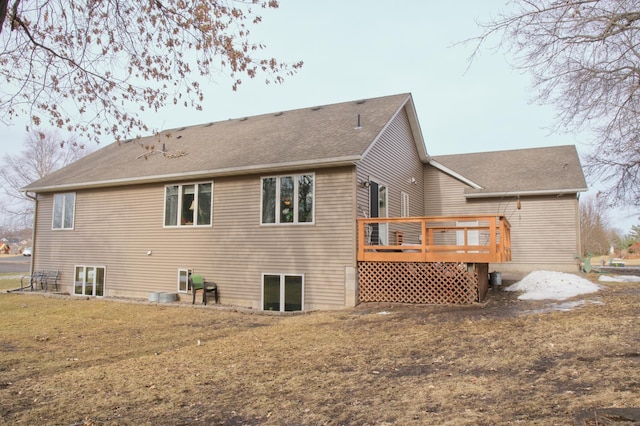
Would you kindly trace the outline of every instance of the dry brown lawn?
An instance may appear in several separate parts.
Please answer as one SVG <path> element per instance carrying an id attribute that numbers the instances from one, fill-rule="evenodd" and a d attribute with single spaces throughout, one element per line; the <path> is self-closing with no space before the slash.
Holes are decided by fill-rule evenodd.
<path id="1" fill-rule="evenodd" d="M 640 407 L 640 284 L 608 284 L 601 292 L 583 297 L 585 305 L 568 312 L 548 311 L 549 303 L 517 301 L 517 294 L 492 290 L 486 304 L 470 306 L 366 306 L 340 311 L 281 316 L 254 314 L 226 309 L 178 304 L 170 305 L 36 295 L 0 294 L 1 329 L 0 340 L 0 424 L 123 425 L 159 424 L 248 425 L 409 425 L 574 424 L 578 415 L 609 407 Z"/>

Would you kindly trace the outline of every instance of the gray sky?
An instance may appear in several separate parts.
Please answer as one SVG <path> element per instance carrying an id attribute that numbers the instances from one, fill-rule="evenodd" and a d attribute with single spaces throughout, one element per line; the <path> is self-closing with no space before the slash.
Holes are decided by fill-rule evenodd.
<path id="1" fill-rule="evenodd" d="M 196 113 L 177 106 L 145 117 L 150 127 L 157 130 L 318 105 L 407 92 L 412 93 L 429 155 L 438 155 L 574 144 L 581 154 L 588 151 L 586 134 L 580 139 L 570 134 L 549 134 L 555 112 L 553 107 L 532 104 L 529 76 L 512 70 L 504 54 L 484 49 L 480 57 L 469 67 L 468 58 L 472 47 L 454 44 L 479 34 L 478 20 L 486 21 L 506 5 L 507 0 L 461 0 L 457 1 L 403 0 L 392 2 L 377 0 L 280 0 L 280 9 L 262 12 L 263 22 L 253 30 L 254 40 L 268 45 L 265 55 L 292 62 L 302 60 L 306 63 L 297 76 L 287 78 L 283 85 L 265 85 L 261 77 L 243 83 L 237 92 L 231 91 L 231 80 L 221 74 L 207 89 L 204 110 Z M 24 136 L 22 123 L 9 127 L 1 126 L 0 153 L 18 151 Z M 638 212 L 616 211 L 611 214 L 615 226 L 626 232 L 634 224 L 640 223 Z M 590 188 L 598 186 L 589 181 Z"/>

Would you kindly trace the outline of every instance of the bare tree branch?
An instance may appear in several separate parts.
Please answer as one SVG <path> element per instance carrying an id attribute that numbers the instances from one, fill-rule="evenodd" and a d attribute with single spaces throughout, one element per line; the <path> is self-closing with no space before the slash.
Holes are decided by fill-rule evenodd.
<path id="1" fill-rule="evenodd" d="M 0 121 L 7 123 L 20 116 L 28 118 L 33 128 L 45 123 L 99 142 L 103 134 L 118 140 L 139 136 L 149 130 L 139 115 L 144 111 L 158 111 L 168 105 L 177 104 L 201 110 L 207 82 L 220 72 L 227 74 L 234 90 L 246 79 L 263 74 L 268 82 L 281 83 L 285 76 L 293 75 L 303 63 L 285 63 L 272 58 L 259 58 L 259 54 L 266 46 L 251 42 L 251 27 L 262 21 L 257 10 L 278 7 L 278 2 L 273 0 L 157 0 L 136 2 L 117 0 L 97 0 L 82 2 L 70 2 L 63 0 L 32 0 L 28 2 L 0 0 L 0 79 Z"/>
<path id="2" fill-rule="evenodd" d="M 581 244 L 581 256 L 587 256 L 607 254 L 612 241 L 611 237 L 613 230 L 609 224 L 609 220 L 606 214 L 606 205 L 603 204 L 601 198 L 597 196 L 592 196 L 581 199 L 579 212 Z"/>
<path id="3" fill-rule="evenodd" d="M 494 48 L 503 49 L 513 56 L 516 68 L 527 71 L 532 75 L 537 94 L 535 100 L 555 105 L 558 111 L 555 122 L 555 131 L 588 132 L 593 135 L 592 151 L 585 159 L 585 170 L 590 178 L 600 180 L 608 185 L 608 189 L 602 196 L 610 206 L 619 205 L 640 206 L 640 152 L 638 136 L 640 131 L 640 6 L 635 0 L 514 0 L 509 3 L 509 9 L 490 22 L 482 25 L 483 33 L 474 39 L 466 41 L 475 43 L 471 61 L 476 57 L 481 47 L 493 43 Z"/>
<path id="4" fill-rule="evenodd" d="M 0 210 L 3 214 L 5 222 L 10 222 L 14 229 L 31 227 L 33 215 L 33 204 L 20 189 L 28 184 L 45 176 L 62 167 L 84 156 L 90 151 L 85 145 L 78 142 L 76 137 L 64 141 L 55 131 L 36 131 L 28 134 L 24 142 L 22 151 L 18 154 L 6 154 L 3 159 L 0 170 L 0 177 L 3 182 L 0 192 Z"/>

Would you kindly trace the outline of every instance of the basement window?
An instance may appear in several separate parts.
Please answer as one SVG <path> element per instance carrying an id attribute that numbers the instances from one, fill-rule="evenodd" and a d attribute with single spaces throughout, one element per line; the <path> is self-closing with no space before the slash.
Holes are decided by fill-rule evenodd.
<path id="1" fill-rule="evenodd" d="M 105 267 L 101 266 L 86 266 L 82 265 L 75 267 L 74 282 L 74 295 L 97 296 L 104 296 L 105 282 Z"/>
<path id="2" fill-rule="evenodd" d="M 268 311 L 278 311 L 282 312 L 289 311 L 302 311 L 304 303 L 304 275 L 274 274 L 263 274 L 262 279 L 262 302 L 263 310 Z"/>
<path id="3" fill-rule="evenodd" d="M 187 268 L 181 269 L 183 268 L 179 269 L 178 270 L 178 292 L 183 293 L 187 293 L 189 290 L 189 286 L 188 279 L 189 281 L 189 276 L 192 272 L 192 270 Z"/>

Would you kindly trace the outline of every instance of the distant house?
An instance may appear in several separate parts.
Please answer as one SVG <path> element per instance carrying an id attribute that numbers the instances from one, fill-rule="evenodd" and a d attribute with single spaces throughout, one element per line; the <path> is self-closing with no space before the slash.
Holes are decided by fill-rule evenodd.
<path id="1" fill-rule="evenodd" d="M 191 271 L 217 283 L 221 303 L 271 310 L 307 310 L 344 308 L 369 300 L 423 303 L 465 303 L 480 299 L 485 292 L 488 269 L 525 271 L 543 267 L 561 270 L 576 270 L 574 256 L 578 249 L 578 193 L 587 189 L 574 146 L 436 157 L 429 157 L 410 94 L 397 95 L 273 113 L 164 131 L 158 135 L 107 146 L 22 189 L 37 194 L 33 270 L 61 270 L 61 289 L 77 295 L 144 297 L 155 291 L 188 294 L 187 277 Z"/>

